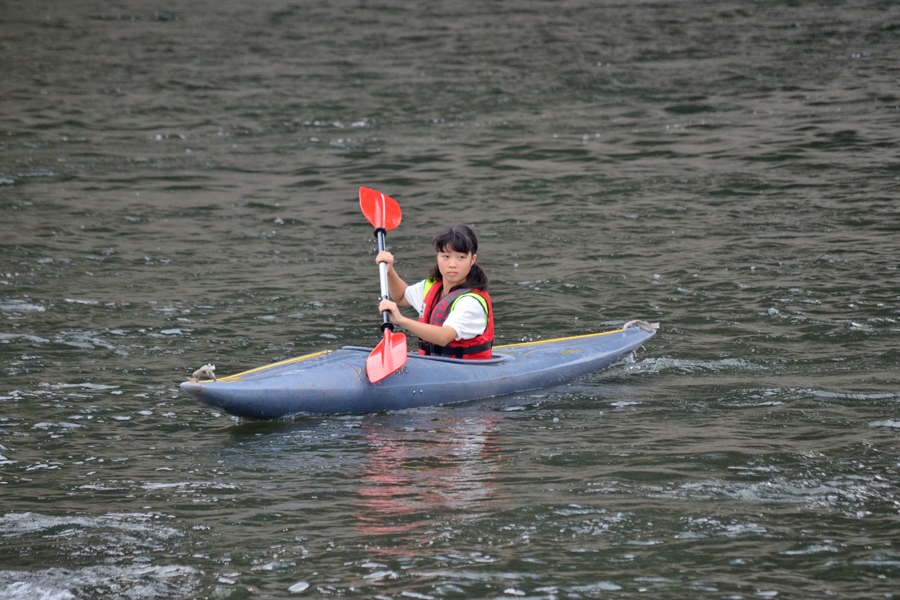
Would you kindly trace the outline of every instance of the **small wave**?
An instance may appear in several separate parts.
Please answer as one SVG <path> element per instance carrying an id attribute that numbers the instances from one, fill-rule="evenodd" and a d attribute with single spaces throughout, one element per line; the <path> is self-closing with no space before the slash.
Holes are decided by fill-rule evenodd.
<path id="1" fill-rule="evenodd" d="M 32 335 L 24 334 L 18 334 L 0 333 L 0 343 L 8 343 L 13 340 L 17 339 L 21 339 L 37 343 L 48 343 L 51 341 L 48 339 Z"/>
<path id="2" fill-rule="evenodd" d="M 85 426 L 68 422 L 60 422 L 56 423 L 46 422 L 41 422 L 32 426 L 32 429 L 48 429 L 52 427 L 58 427 L 67 429 L 80 428 Z"/>
<path id="3" fill-rule="evenodd" d="M 181 490 L 186 488 L 192 490 L 206 489 L 221 490 L 235 490 L 239 488 L 233 484 L 209 482 L 168 482 L 164 483 L 142 483 L 139 488 L 149 491 L 154 491 L 164 489 L 177 489 Z"/>
<path id="4" fill-rule="evenodd" d="M 874 421 L 867 424 L 871 427 L 880 427 L 895 428 L 900 429 L 900 421 L 888 420 L 884 420 L 882 421 Z"/>
<path id="5" fill-rule="evenodd" d="M 857 560 L 852 563 L 858 565 L 879 568 L 900 568 L 900 556 L 879 556 L 868 560 Z"/>
<path id="6" fill-rule="evenodd" d="M 8 300 L 0 302 L 0 311 L 13 312 L 45 312 L 46 308 L 42 305 L 26 302 L 22 300 Z"/>
<path id="7" fill-rule="evenodd" d="M 191 594 L 198 588 L 200 583 L 197 570 L 191 567 L 177 565 L 155 566 L 142 565 L 122 566 L 104 566 L 87 567 L 79 569 L 52 568 L 38 571 L 0 571 L 0 597 L 10 600 L 72 600 L 83 597 L 106 596 L 111 588 L 121 592 L 121 597 L 146 599 L 182 597 Z"/>
<path id="8" fill-rule="evenodd" d="M 792 556 L 797 555 L 808 555 L 826 552 L 835 553 L 840 552 L 837 548 L 831 545 L 824 545 L 814 544 L 801 549 L 781 551 L 779 554 Z"/>
<path id="9" fill-rule="evenodd" d="M 872 400 L 895 399 L 900 398 L 900 394 L 894 393 L 852 393 L 834 392 L 826 390 L 806 389 L 799 389 L 796 391 L 806 393 L 815 397 L 830 399 L 847 400 L 856 400 L 867 401 Z"/>
<path id="10" fill-rule="evenodd" d="M 592 584 L 572 586 L 565 589 L 571 592 L 580 592 L 584 593 L 606 591 L 617 591 L 622 589 L 621 586 L 608 582 L 603 581 Z"/>
<path id="11" fill-rule="evenodd" d="M 634 364 L 624 366 L 628 372 L 640 372 L 657 373 L 669 371 L 676 371 L 686 373 L 695 373 L 699 371 L 710 371 L 714 372 L 731 371 L 763 371 L 766 367 L 742 359 L 732 358 L 717 360 L 695 360 L 661 357 L 659 358 L 648 358 Z"/>
<path id="12" fill-rule="evenodd" d="M 96 332 L 74 331 L 66 331 L 54 337 L 55 342 L 81 349 L 94 349 L 98 346 L 111 350 L 116 350 L 116 346 L 97 337 Z"/>
<path id="13" fill-rule="evenodd" d="M 42 383 L 38 386 L 56 390 L 75 388 L 90 390 L 95 390 L 99 391 L 116 389 L 120 386 L 112 385 L 86 383 Z"/>
<path id="14" fill-rule="evenodd" d="M 892 501 L 893 497 L 882 489 L 882 484 L 876 481 L 868 482 L 855 477 L 842 477 L 838 476 L 826 480 L 773 478 L 762 482 L 742 483 L 723 483 L 711 481 L 685 483 L 675 488 L 662 490 L 656 489 L 648 490 L 648 496 L 661 498 L 696 499 L 718 499 L 727 498 L 743 502 L 760 503 L 779 503 L 834 507 L 842 507 L 853 511 L 855 506 L 870 502 L 874 499 Z"/>
<path id="15" fill-rule="evenodd" d="M 674 536 L 679 539 L 699 539 L 709 536 L 714 536 L 732 538 L 741 537 L 745 535 L 753 535 L 758 536 L 767 534 L 766 528 L 754 522 L 725 522 L 715 517 L 702 517 L 696 518 L 688 517 L 683 519 L 686 523 L 686 532 Z"/>
<path id="16" fill-rule="evenodd" d="M 734 391 L 742 398 L 738 400 L 720 400 L 723 405 L 733 407 L 764 406 L 769 405 L 773 406 L 784 404 L 785 401 L 801 399 L 847 400 L 868 402 L 878 400 L 896 400 L 900 395 L 893 393 L 848 393 L 808 388 L 775 388 L 748 388 Z"/>
<path id="17" fill-rule="evenodd" d="M 58 517 L 37 513 L 27 512 L 25 513 L 8 513 L 0 517 L 0 536 L 7 538 L 15 538 L 35 534 L 53 537 L 52 530 L 78 528 L 87 532 L 91 531 L 114 530 L 131 534 L 139 534 L 146 537 L 149 544 L 152 539 L 167 539 L 180 536 L 181 532 L 176 529 L 158 525 L 157 515 L 142 513 L 111 513 L 97 517 Z"/>

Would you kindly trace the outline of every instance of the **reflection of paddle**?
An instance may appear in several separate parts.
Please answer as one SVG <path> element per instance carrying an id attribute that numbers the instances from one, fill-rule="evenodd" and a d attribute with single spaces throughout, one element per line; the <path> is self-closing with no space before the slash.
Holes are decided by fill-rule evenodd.
<path id="1" fill-rule="evenodd" d="M 384 310 L 382 329 L 384 335 L 383 339 L 367 358 L 367 372 L 370 382 L 374 383 L 383 379 L 404 365 L 407 358 L 407 344 L 405 334 L 393 333 L 393 325 L 390 321 L 390 313 Z M 401 209 L 394 199 L 372 189 L 361 187 L 359 192 L 360 206 L 364 215 L 375 228 L 378 249 L 379 253 L 385 250 L 385 232 L 395 228 L 401 223 Z M 387 264 L 382 262 L 378 264 L 382 299 L 389 299 L 388 289 Z"/>

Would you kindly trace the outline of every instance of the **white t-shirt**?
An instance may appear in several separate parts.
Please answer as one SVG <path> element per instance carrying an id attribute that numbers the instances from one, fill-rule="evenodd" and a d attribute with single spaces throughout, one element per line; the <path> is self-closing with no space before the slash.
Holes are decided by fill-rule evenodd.
<path id="1" fill-rule="evenodd" d="M 444 322 L 444 326 L 452 327 L 457 333 L 456 341 L 474 338 L 484 333 L 487 326 L 487 316 L 483 306 L 476 298 L 465 296 L 458 299 L 453 309 Z M 404 294 L 406 301 L 417 311 L 420 318 L 424 315 L 424 301 L 425 279 L 413 285 L 409 285 Z"/>

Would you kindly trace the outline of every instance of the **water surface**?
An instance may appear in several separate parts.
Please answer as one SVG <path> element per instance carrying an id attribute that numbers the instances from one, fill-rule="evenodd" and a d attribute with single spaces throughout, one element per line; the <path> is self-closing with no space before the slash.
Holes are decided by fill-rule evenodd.
<path id="1" fill-rule="evenodd" d="M 900 581 L 898 415 L 898 197 L 900 193 L 897 5 L 874 1 L 773 4 L 749 2 L 370 2 L 173 2 L 157 7 L 125 1 L 13 3 L 0 22 L 0 598 L 270 598 L 348 596 L 391 598 L 696 598 L 893 597 Z M 192 402 L 176 385 L 208 361 L 223 375 L 322 349 L 378 343 L 375 242 L 355 196 L 361 184 L 391 194 L 403 208 L 403 224 L 387 236 L 400 272 L 411 282 L 428 271 L 430 237 L 446 223 L 467 222 L 480 236 L 479 260 L 490 275 L 499 344 L 610 330 L 635 317 L 661 323 L 660 333 L 630 362 L 561 388 L 453 406 L 374 415 L 304 418 L 275 423 L 240 422 Z"/>

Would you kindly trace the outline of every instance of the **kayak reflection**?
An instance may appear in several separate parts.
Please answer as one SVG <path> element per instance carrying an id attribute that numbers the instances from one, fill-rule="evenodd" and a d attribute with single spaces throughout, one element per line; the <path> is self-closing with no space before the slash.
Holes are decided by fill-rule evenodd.
<path id="1" fill-rule="evenodd" d="M 370 445 L 367 464 L 359 476 L 362 485 L 358 490 L 358 533 L 368 536 L 392 535 L 419 532 L 420 538 L 407 544 L 397 544 L 396 538 L 389 546 L 391 550 L 376 550 L 394 555 L 413 555 L 416 546 L 427 544 L 441 534 L 431 515 L 459 511 L 457 518 L 473 519 L 486 510 L 494 490 L 494 475 L 505 460 L 494 433 L 498 418 L 494 416 L 467 416 L 462 417 L 444 417 L 430 421 L 428 430 L 418 428 L 398 429 L 375 422 L 364 423 L 363 428 Z"/>

